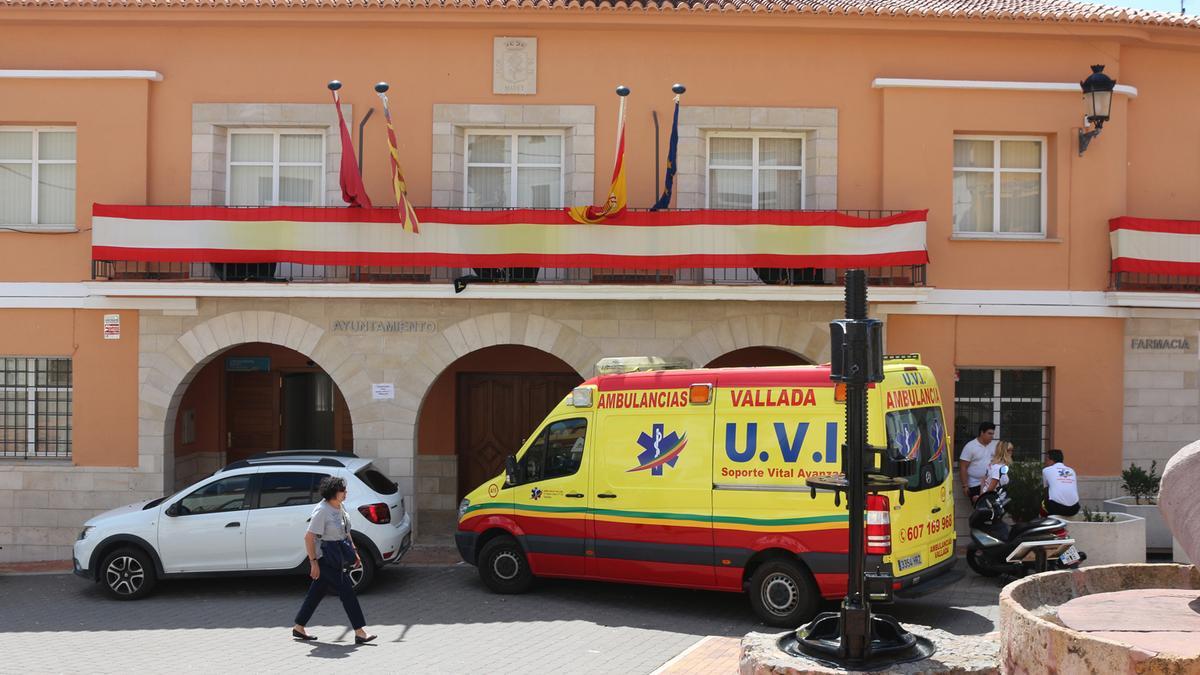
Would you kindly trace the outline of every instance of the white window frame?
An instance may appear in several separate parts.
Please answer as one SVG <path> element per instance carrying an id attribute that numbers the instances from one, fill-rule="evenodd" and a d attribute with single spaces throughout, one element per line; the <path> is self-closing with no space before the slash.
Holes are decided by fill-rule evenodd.
<path id="1" fill-rule="evenodd" d="M 11 132 L 30 132 L 32 135 L 31 160 L 0 158 L 0 163 L 9 164 L 31 164 L 31 218 L 29 224 L 19 223 L 4 225 L 0 227 L 11 229 L 26 229 L 51 230 L 68 228 L 74 229 L 77 223 L 38 223 L 38 191 L 40 183 L 39 166 L 43 164 L 66 165 L 76 165 L 75 188 L 77 194 L 78 186 L 78 132 L 76 127 L 70 126 L 12 126 L 2 125 L 0 131 Z M 76 159 L 68 160 L 39 160 L 39 147 L 38 134 L 42 132 L 71 132 L 76 134 Z"/>
<path id="2" fill-rule="evenodd" d="M 272 198 L 269 206 L 279 206 L 280 167 L 320 167 L 320 185 L 318 193 L 319 198 L 318 203 L 311 206 L 326 206 L 326 130 L 322 128 L 306 127 L 280 128 L 239 127 L 228 129 L 226 153 L 226 176 L 225 193 L 227 206 L 233 206 L 231 189 L 233 166 L 266 166 L 272 168 Z M 321 140 L 320 162 L 280 162 L 280 135 L 291 135 L 304 135 L 319 136 Z M 267 134 L 273 134 L 272 160 L 268 162 L 234 161 L 232 157 L 232 147 L 234 136 L 244 134 Z"/>
<path id="3" fill-rule="evenodd" d="M 759 175 L 763 167 L 759 163 L 760 138 L 771 138 L 801 139 L 801 165 L 771 165 L 765 168 L 769 170 L 800 170 L 801 197 L 800 210 L 807 208 L 807 174 L 806 159 L 808 139 L 805 132 L 767 131 L 716 131 L 706 134 L 705 161 L 705 208 L 711 208 L 711 173 L 712 169 L 750 171 L 752 175 L 751 186 L 751 209 L 759 210 Z M 750 165 L 716 165 L 712 164 L 711 142 L 712 138 L 752 138 L 752 157 Z"/>
<path id="4" fill-rule="evenodd" d="M 550 208 L 562 208 L 565 204 L 566 179 L 565 168 L 565 156 L 566 140 L 563 129 L 513 128 L 469 128 L 464 130 L 463 139 L 463 203 L 465 208 L 475 208 L 467 203 L 470 197 L 469 180 L 469 172 L 472 167 L 481 168 L 510 168 L 510 177 L 508 193 L 508 208 L 518 208 L 516 203 L 518 184 L 518 173 L 521 168 L 559 168 L 560 178 L 560 191 L 558 195 L 558 205 Z M 518 163 L 518 137 L 523 135 L 528 136 L 557 136 L 560 140 L 560 152 L 558 164 Z M 470 137 L 474 135 L 503 136 L 511 136 L 511 154 L 509 163 L 471 162 L 469 152 Z"/>
<path id="5" fill-rule="evenodd" d="M 952 176 L 958 172 L 993 173 L 993 230 L 989 232 L 978 232 L 958 231 L 954 223 L 953 236 L 957 238 L 1043 239 L 1047 237 L 1047 202 L 1047 158 L 1048 138 L 1044 136 L 982 135 L 955 135 L 952 140 L 981 141 L 993 141 L 993 166 L 989 168 L 952 166 Z M 1001 222 L 1000 176 L 1004 173 L 1035 173 L 1040 173 L 1040 232 L 1000 232 Z M 1039 143 L 1041 147 L 1040 168 L 1036 170 L 1025 168 L 1006 169 L 1001 167 L 1001 149 L 999 144 L 1003 141 L 1034 141 Z M 952 185 L 952 219 L 955 201 L 954 190 Z"/>

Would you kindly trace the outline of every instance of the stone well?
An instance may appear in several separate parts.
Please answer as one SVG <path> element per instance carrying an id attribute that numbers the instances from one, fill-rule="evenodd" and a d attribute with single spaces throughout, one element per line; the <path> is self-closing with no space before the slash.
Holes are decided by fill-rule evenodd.
<path id="1" fill-rule="evenodd" d="M 1154 630 L 1128 634 L 1129 642 L 1119 641 L 1121 636 L 1110 631 L 1081 631 L 1066 627 L 1059 616 L 1059 608 L 1083 597 L 1134 590 L 1195 591 L 1194 598 L 1200 598 L 1200 574 L 1194 566 L 1167 564 L 1127 564 L 1102 566 L 1034 575 L 1008 585 L 1000 595 L 1001 663 L 1004 672 L 1014 674 L 1055 672 L 1065 675 L 1100 673 L 1135 673 L 1147 675 L 1172 675 L 1200 672 L 1200 649 L 1183 649 L 1190 654 L 1179 654 L 1135 646 L 1131 642 L 1146 644 L 1150 633 L 1159 633 L 1165 642 L 1175 641 L 1200 646 L 1200 633 L 1180 636 L 1177 629 L 1182 623 L 1169 616 L 1153 616 Z M 1183 606 L 1183 613 L 1193 612 L 1200 601 L 1192 600 L 1191 607 Z M 1118 623 L 1128 618 L 1131 631 L 1135 612 L 1131 609 L 1129 617 L 1118 617 Z M 1195 616 L 1183 617 L 1194 623 Z"/>

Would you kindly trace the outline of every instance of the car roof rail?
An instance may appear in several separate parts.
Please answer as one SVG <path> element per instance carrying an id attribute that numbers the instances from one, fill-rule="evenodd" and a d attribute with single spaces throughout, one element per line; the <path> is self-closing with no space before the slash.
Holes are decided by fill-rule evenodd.
<path id="1" fill-rule="evenodd" d="M 329 456 L 353 458 L 358 458 L 358 456 L 352 452 L 348 452 L 333 450 L 315 450 L 281 450 L 267 451 L 253 455 L 248 459 L 258 459 L 297 456 Z"/>
<path id="2" fill-rule="evenodd" d="M 347 463 L 328 457 L 324 457 L 317 459 L 266 457 L 262 458 L 252 457 L 247 459 L 237 460 L 223 467 L 222 471 L 257 466 L 286 465 L 303 465 L 326 466 L 345 468 Z"/>

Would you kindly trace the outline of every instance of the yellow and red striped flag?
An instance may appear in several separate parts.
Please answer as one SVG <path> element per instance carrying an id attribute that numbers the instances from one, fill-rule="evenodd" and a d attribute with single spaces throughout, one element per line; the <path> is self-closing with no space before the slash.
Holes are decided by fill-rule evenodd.
<path id="1" fill-rule="evenodd" d="M 393 189 L 403 229 L 414 234 L 419 233 L 419 222 L 410 201 L 407 197 L 407 187 L 400 167 L 396 137 L 390 113 L 388 98 L 386 94 L 388 87 L 387 83 L 380 83 L 375 86 L 376 91 L 382 102 L 389 147 Z"/>
<path id="2" fill-rule="evenodd" d="M 629 90 L 620 86 L 617 91 L 620 98 L 618 121 L 617 145 L 612 180 L 609 193 L 605 203 L 599 206 L 578 206 L 567 209 L 570 217 L 578 223 L 587 224 L 596 224 L 625 211 L 627 202 L 626 174 L 623 160 L 625 148 L 625 120 L 626 100 Z"/>

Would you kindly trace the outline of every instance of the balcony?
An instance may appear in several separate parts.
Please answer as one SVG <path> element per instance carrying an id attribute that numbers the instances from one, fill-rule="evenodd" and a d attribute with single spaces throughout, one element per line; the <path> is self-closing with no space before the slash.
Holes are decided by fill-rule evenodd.
<path id="1" fill-rule="evenodd" d="M 465 284 L 756 286 L 841 285 L 845 268 L 867 268 L 872 286 L 923 287 L 927 260 L 924 211 L 723 211 L 713 210 L 631 211 L 598 225 L 574 224 L 562 209 L 417 209 L 420 234 L 404 232 L 393 209 L 285 207 L 94 206 L 92 279 L 108 281 L 423 284 Z"/>
<path id="2" fill-rule="evenodd" d="M 1110 284 L 1113 291 L 1172 293 L 1200 293 L 1200 221 L 1172 220 L 1120 217 L 1110 220 L 1111 265 Z"/>

